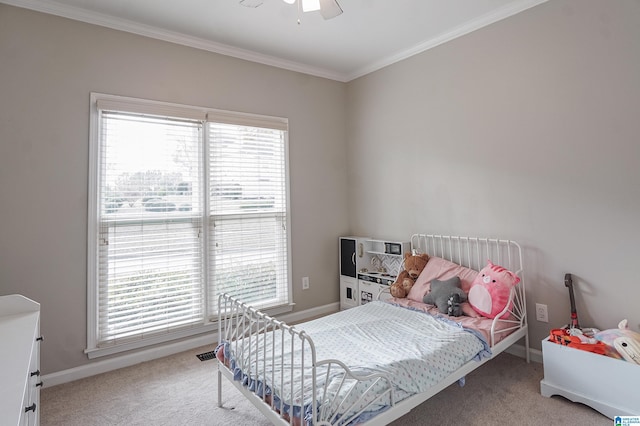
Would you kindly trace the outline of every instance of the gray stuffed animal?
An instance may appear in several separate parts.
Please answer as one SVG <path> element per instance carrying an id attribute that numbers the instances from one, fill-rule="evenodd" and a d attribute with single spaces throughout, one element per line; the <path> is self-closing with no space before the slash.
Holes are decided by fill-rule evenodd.
<path id="1" fill-rule="evenodd" d="M 427 304 L 435 305 L 441 313 L 447 314 L 451 316 L 461 316 L 463 313 L 459 303 L 467 301 L 467 295 L 460 287 L 460 280 L 458 276 L 445 280 L 432 280 L 431 282 L 430 291 L 423 297 L 423 302 Z"/>

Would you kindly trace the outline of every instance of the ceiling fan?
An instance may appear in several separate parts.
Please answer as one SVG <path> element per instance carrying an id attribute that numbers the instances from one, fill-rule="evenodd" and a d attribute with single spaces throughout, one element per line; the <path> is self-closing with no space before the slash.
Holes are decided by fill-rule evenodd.
<path id="1" fill-rule="evenodd" d="M 297 1 L 301 6 L 303 12 L 320 11 L 320 12 L 325 20 L 331 19 L 343 13 L 343 11 L 336 0 L 282 0 L 286 3 L 293 4 Z M 240 0 L 240 2 L 243 6 L 255 8 L 263 4 L 265 0 Z"/>

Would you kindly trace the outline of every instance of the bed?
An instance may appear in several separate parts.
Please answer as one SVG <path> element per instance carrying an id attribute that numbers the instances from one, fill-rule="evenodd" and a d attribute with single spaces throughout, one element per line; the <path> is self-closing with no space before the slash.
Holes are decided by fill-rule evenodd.
<path id="1" fill-rule="evenodd" d="M 515 273 L 521 280 L 510 292 L 510 301 L 503 313 L 495 318 L 450 317 L 439 313 L 435 307 L 414 300 L 386 298 L 293 326 L 272 318 L 227 294 L 219 295 L 219 343 L 215 351 L 218 359 L 218 406 L 222 407 L 222 376 L 226 378 L 275 425 L 384 425 L 400 417 L 453 383 L 464 384 L 466 375 L 523 338 L 529 363 L 529 342 L 527 328 L 525 290 L 521 248 L 516 242 L 503 239 L 416 234 L 411 237 L 411 250 L 415 253 L 426 253 L 440 262 L 436 275 L 475 273 L 483 268 L 488 260 Z"/>

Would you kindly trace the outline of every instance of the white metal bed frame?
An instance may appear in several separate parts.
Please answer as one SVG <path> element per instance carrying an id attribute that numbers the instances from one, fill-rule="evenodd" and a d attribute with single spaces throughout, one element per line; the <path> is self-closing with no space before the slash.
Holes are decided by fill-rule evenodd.
<path id="1" fill-rule="evenodd" d="M 278 378 L 268 371 L 267 354 L 258 350 L 258 340 L 270 333 L 275 342 L 279 338 L 283 345 L 278 349 L 273 345 L 272 359 L 279 358 L 281 368 L 287 360 L 283 358 L 285 336 L 289 335 L 292 354 L 295 344 L 311 353 L 311 360 L 304 360 L 296 365 L 290 358 L 291 374 L 296 370 L 303 379 L 299 386 L 299 393 L 304 394 L 304 371 L 310 371 L 312 379 L 312 395 L 311 418 L 316 420 L 312 425 L 323 426 L 348 424 L 374 403 L 386 403 L 392 407 L 363 423 L 370 426 L 385 425 L 398 418 L 496 356 L 521 339 L 525 339 L 526 359 L 529 363 L 529 341 L 527 327 L 525 289 L 521 248 L 515 241 L 498 239 L 424 234 L 414 234 L 411 239 L 412 251 L 440 257 L 478 271 L 486 265 L 487 259 L 512 271 L 522 279 L 511 292 L 512 305 L 504 309 L 512 314 L 508 320 L 500 319 L 501 313 L 492 322 L 490 343 L 492 356 L 479 361 L 469 361 L 442 381 L 425 392 L 414 395 L 396 403 L 389 378 L 382 373 L 365 376 L 353 373 L 340 359 L 317 360 L 315 346 L 311 336 L 265 314 L 226 294 L 219 295 L 218 317 L 219 341 L 237 345 L 241 337 L 244 352 L 248 351 L 250 363 L 255 363 L 256 371 L 261 364 L 264 370 L 254 372 L 250 378 L 256 380 L 260 377 L 270 377 L 272 384 L 282 383 L 282 377 Z M 341 417 L 326 407 L 334 406 L 344 410 L 341 403 L 331 399 L 326 388 L 318 389 L 315 385 L 320 367 L 329 371 L 340 371 L 340 387 L 354 381 L 374 381 L 366 390 L 373 388 L 374 384 L 386 383 L 386 389 L 364 408 L 355 411 L 349 406 L 345 411 L 350 414 Z M 288 416 L 279 411 L 275 400 L 264 392 L 260 396 L 235 379 L 232 371 L 222 363 L 218 361 L 218 406 L 222 407 L 222 375 L 226 378 L 275 425 L 304 425 L 304 410 L 300 410 L 299 416 Z M 495 333 L 511 333 L 496 344 Z M 287 405 L 295 405 L 290 401 L 281 401 Z M 292 383 L 290 395 L 294 395 L 294 387 Z M 503 326 L 497 331 L 499 322 Z"/>

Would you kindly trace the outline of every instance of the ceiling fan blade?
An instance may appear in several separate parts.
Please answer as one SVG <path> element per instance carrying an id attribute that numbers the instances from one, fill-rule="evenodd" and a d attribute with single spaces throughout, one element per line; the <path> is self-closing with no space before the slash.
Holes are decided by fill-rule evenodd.
<path id="1" fill-rule="evenodd" d="M 325 20 L 333 18 L 343 13 L 343 11 L 340 6 L 336 0 L 320 0 L 320 11 L 322 15 Z"/>
<path id="2" fill-rule="evenodd" d="M 255 8 L 263 4 L 265 2 L 262 0 L 240 0 L 240 4 L 246 7 L 250 7 Z"/>

